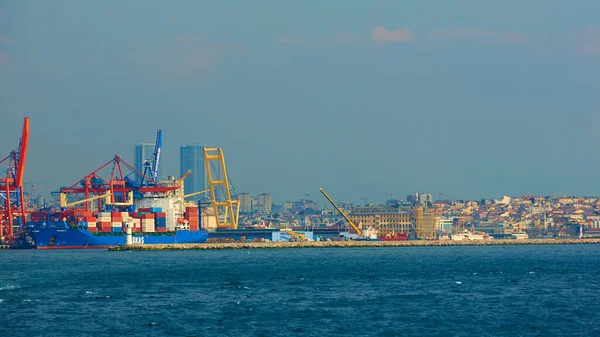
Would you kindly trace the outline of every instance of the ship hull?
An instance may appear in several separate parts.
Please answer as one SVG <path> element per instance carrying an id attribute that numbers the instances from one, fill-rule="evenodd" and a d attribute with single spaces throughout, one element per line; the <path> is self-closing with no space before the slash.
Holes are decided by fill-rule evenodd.
<path id="1" fill-rule="evenodd" d="M 126 244 L 126 233 L 92 233 L 85 229 L 73 228 L 37 228 L 29 231 L 29 234 L 36 245 L 37 249 L 69 249 L 92 248 L 107 248 Z M 133 244 L 149 245 L 156 244 L 170 244 L 205 243 L 208 237 L 208 232 L 204 230 L 195 231 L 183 230 L 167 233 L 133 233 L 132 238 Z"/>
<path id="2" fill-rule="evenodd" d="M 381 241 L 407 241 L 408 239 L 408 235 L 405 233 L 400 233 L 393 236 L 384 236 L 380 237 Z"/>

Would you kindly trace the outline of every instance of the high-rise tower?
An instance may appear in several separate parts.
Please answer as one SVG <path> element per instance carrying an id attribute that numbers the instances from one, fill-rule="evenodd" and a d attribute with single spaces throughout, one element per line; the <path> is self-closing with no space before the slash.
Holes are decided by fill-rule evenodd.
<path id="1" fill-rule="evenodd" d="M 180 175 L 185 174 L 189 169 L 191 173 L 184 181 L 184 193 L 188 194 L 202 191 L 206 189 L 206 179 L 204 157 L 204 151 L 205 145 L 201 144 L 193 144 L 180 147 Z M 194 198 L 199 200 L 203 195 L 199 195 Z"/>
<path id="2" fill-rule="evenodd" d="M 134 165 L 135 169 L 144 174 L 144 163 L 147 162 L 151 164 L 153 160 L 154 154 L 154 144 L 150 143 L 137 143 L 134 148 Z M 136 180 L 138 183 L 141 181 L 141 177 L 136 176 Z M 147 172 L 147 176 L 149 176 L 151 172 Z"/>

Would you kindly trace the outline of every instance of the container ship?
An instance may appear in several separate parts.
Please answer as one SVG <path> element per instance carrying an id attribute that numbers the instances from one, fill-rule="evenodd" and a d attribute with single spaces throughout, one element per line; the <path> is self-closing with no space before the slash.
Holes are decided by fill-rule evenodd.
<path id="1" fill-rule="evenodd" d="M 208 238 L 208 232 L 199 227 L 198 207 L 186 207 L 184 215 L 173 224 L 167 222 L 167 213 L 158 207 L 148 208 L 138 208 L 136 212 L 100 212 L 94 213 L 81 210 L 74 210 L 51 213 L 32 213 L 32 221 L 26 224 L 27 232 L 37 249 L 101 248 L 105 248 L 126 244 L 127 228 L 131 228 L 133 244 L 159 244 L 204 243 Z"/>

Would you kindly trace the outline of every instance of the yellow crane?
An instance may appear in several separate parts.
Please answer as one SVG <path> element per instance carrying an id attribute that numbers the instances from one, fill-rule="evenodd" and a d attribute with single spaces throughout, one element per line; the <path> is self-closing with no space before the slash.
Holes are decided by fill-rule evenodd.
<path id="1" fill-rule="evenodd" d="M 304 241 L 306 240 L 306 236 L 303 234 L 291 231 L 287 231 L 289 232 L 285 232 L 285 234 L 298 237 L 300 241 Z"/>
<path id="2" fill-rule="evenodd" d="M 334 207 L 344 218 L 357 233 L 359 237 L 363 236 L 362 232 L 361 231 L 350 219 L 343 211 L 343 210 L 338 207 L 335 203 L 329 196 L 322 188 L 319 188 L 319 190 L 328 200 Z"/>
<path id="3" fill-rule="evenodd" d="M 204 191 L 196 192 L 188 194 L 182 196 L 183 199 L 194 196 L 205 193 L 210 192 L 210 190 L 202 190 Z"/>
<path id="4" fill-rule="evenodd" d="M 110 204 L 110 198 L 111 192 L 107 192 L 107 193 L 93 197 L 69 203 L 67 203 L 67 197 L 65 193 L 60 193 L 60 207 L 63 208 L 69 207 L 88 202 L 100 199 L 105 198 L 105 200 L 106 204 Z"/>
<path id="5" fill-rule="evenodd" d="M 192 172 L 191 170 L 188 170 L 183 176 L 175 181 L 175 186 L 178 186 L 181 196 L 182 200 L 183 199 L 201 194 L 205 193 L 210 192 L 210 189 L 205 190 L 188 194 L 184 194 L 183 185 L 183 183 L 184 179 L 188 177 Z"/>
<path id="6" fill-rule="evenodd" d="M 181 188 L 182 188 L 182 184 L 185 178 L 186 178 L 192 173 L 191 170 L 188 170 L 184 175 L 177 180 L 176 179 L 175 185 Z"/>
<path id="7" fill-rule="evenodd" d="M 240 209 L 240 201 L 231 198 L 230 186 L 227 173 L 223 152 L 221 148 L 204 148 L 205 167 L 209 185 L 213 209 L 217 224 L 217 227 L 228 227 L 232 229 L 237 229 Z M 224 192 L 219 195 L 221 199 L 217 199 L 217 190 Z M 212 163 L 216 164 L 214 173 L 212 169 Z"/>

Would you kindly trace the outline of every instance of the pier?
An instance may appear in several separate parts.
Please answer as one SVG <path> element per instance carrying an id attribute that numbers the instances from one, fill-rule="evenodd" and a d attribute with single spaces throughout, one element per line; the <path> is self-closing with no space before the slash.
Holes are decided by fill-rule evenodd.
<path id="1" fill-rule="evenodd" d="M 434 240 L 394 241 L 319 241 L 293 242 L 246 242 L 216 243 L 190 244 L 127 245 L 113 247 L 108 250 L 115 251 L 150 251 L 173 250 L 210 250 L 233 249 L 269 249 L 292 248 L 346 248 L 369 247 L 414 247 L 437 246 L 486 246 L 509 245 L 541 245 L 564 244 L 596 244 L 600 243 L 600 238 L 586 238 L 584 239 L 540 239 L 518 240 L 476 240 L 468 241 Z"/>

